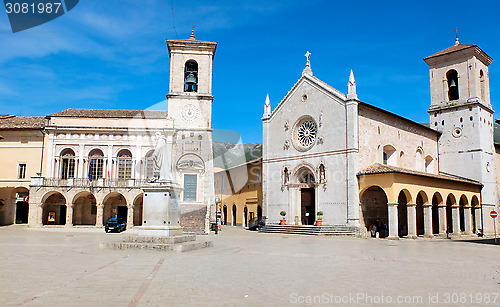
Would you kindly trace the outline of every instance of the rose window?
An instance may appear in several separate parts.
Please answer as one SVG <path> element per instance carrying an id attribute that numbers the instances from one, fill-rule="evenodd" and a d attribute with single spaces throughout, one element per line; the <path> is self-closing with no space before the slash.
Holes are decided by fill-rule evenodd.
<path id="1" fill-rule="evenodd" d="M 296 126 L 294 133 L 294 139 L 296 144 L 299 150 L 306 150 L 312 147 L 316 141 L 317 131 L 317 126 L 314 120 L 310 118 L 306 118 L 299 122 Z"/>

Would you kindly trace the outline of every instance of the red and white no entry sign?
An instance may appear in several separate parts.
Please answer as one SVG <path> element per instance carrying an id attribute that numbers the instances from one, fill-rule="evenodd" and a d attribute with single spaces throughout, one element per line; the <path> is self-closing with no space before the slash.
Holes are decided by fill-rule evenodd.
<path id="1" fill-rule="evenodd" d="M 490 213 L 490 217 L 494 219 L 497 218 L 498 214 L 495 210 L 492 210 Z"/>

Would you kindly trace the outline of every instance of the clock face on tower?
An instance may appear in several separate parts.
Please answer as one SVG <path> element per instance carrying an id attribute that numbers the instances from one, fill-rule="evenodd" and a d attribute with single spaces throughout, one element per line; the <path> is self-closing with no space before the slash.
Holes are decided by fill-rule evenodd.
<path id="1" fill-rule="evenodd" d="M 192 122 L 196 120 L 198 118 L 199 114 L 199 110 L 195 105 L 191 104 L 186 104 L 188 105 L 183 106 L 181 110 L 181 114 L 182 118 L 185 122 Z"/>

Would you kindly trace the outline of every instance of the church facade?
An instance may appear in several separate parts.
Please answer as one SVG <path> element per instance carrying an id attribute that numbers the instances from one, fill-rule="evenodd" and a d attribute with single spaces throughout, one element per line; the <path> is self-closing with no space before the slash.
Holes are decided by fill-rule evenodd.
<path id="1" fill-rule="evenodd" d="M 33 164 L 42 166 L 36 175 L 32 175 L 29 190 L 29 207 L 26 211 L 29 227 L 38 227 L 48 225 L 72 227 L 77 226 L 93 226 L 102 227 L 108 218 L 118 216 L 127 220 L 128 228 L 143 225 L 143 200 L 145 183 L 155 177 L 154 149 L 159 137 L 163 141 L 170 163 L 167 167 L 172 180 L 183 189 L 180 193 L 181 225 L 189 232 L 203 232 L 208 230 L 210 215 L 214 216 L 214 182 L 211 121 L 212 95 L 212 65 L 217 43 L 196 40 L 193 33 L 188 40 L 166 40 L 170 58 L 170 71 L 169 90 L 167 95 L 168 111 L 154 111 L 69 109 L 46 116 L 39 130 L 43 133 L 43 152 Z M 11 199 L 15 199 L 16 187 L 12 187 Z M 15 207 L 9 209 L 9 216 L 15 216 Z M 13 223 L 12 218 L 7 218 L 3 224 Z"/>
<path id="2" fill-rule="evenodd" d="M 366 234 L 373 225 L 387 225 L 389 238 L 405 237 L 470 234 L 482 228 L 487 233 L 493 232 L 493 223 L 488 213 L 497 206 L 497 183 L 493 137 L 494 124 L 489 94 L 488 69 L 492 59 L 476 45 L 459 44 L 457 39 L 456 44 L 425 59 L 430 69 L 431 85 L 430 126 L 417 123 L 359 100 L 356 91 L 356 84 L 352 70 L 348 83 L 348 94 L 343 94 L 313 75 L 308 52 L 306 66 L 301 77 L 277 106 L 272 111 L 269 99 L 265 102 L 263 119 L 263 207 L 269 223 L 279 223 L 281 210 L 286 212 L 287 224 L 312 225 L 322 218 L 323 225 L 348 225 L 357 227 Z"/>

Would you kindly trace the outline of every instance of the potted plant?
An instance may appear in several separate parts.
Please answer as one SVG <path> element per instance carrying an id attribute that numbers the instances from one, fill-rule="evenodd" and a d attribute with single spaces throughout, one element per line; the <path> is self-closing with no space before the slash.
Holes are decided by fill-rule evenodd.
<path id="1" fill-rule="evenodd" d="M 280 225 L 286 225 L 286 221 L 285 217 L 286 215 L 286 211 L 281 211 L 280 213 L 281 217 L 280 221 Z"/>
<path id="2" fill-rule="evenodd" d="M 317 226 L 321 226 L 322 225 L 322 221 L 323 213 L 322 211 L 318 211 L 317 213 L 317 217 L 316 224 Z"/>

